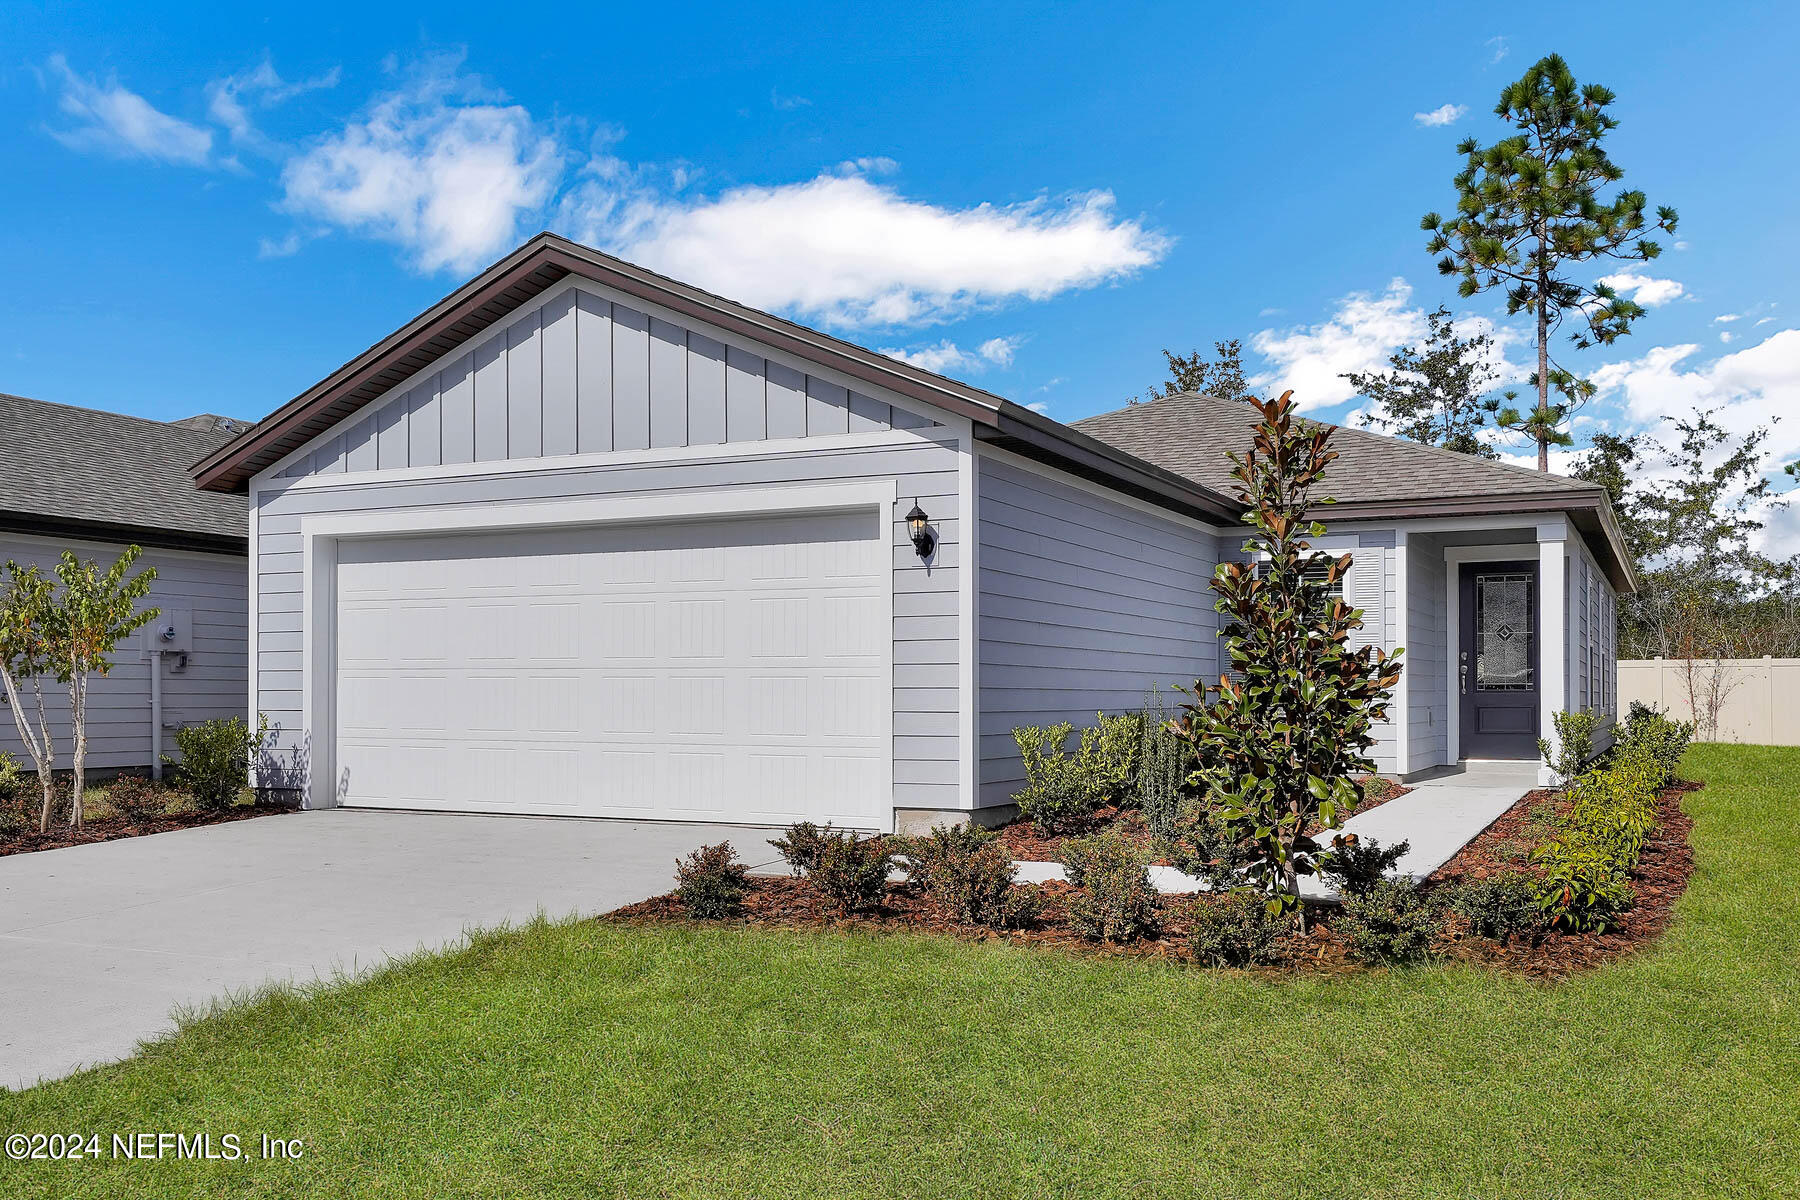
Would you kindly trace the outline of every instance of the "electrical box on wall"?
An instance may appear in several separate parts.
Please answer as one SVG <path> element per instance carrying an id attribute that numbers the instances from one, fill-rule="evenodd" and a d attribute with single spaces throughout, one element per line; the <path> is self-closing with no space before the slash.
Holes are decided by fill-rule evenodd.
<path id="1" fill-rule="evenodd" d="M 190 611 L 164 608 L 160 614 L 145 627 L 145 647 L 149 652 L 188 653 L 192 651 L 192 621 Z"/>

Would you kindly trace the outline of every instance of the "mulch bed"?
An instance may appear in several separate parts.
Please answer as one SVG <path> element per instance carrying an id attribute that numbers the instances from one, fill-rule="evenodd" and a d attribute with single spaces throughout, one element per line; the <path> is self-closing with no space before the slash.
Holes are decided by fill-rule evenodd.
<path id="1" fill-rule="evenodd" d="M 49 833 L 39 834 L 34 827 L 28 832 L 9 837 L 0 837 L 0 857 L 17 854 L 75 846 L 248 819 L 295 810 L 290 807 L 261 804 L 254 806 L 235 807 L 219 812 L 192 811 L 165 815 L 136 823 L 117 817 L 87 823 L 80 831 L 72 831 L 65 824 L 55 823 Z"/>
<path id="2" fill-rule="evenodd" d="M 976 941 L 998 940 L 1084 953 L 1192 963 L 1187 947 L 1188 911 L 1195 898 L 1165 897 L 1159 936 L 1121 944 L 1098 944 L 1067 928 L 1068 884 L 1055 882 L 1039 885 L 1044 904 L 1031 928 L 997 931 L 951 920 L 911 882 L 890 883 L 878 910 L 845 916 L 823 900 L 804 878 L 753 876 L 741 917 L 721 922 L 693 922 L 677 894 L 669 892 L 600 916 L 599 922 L 630 924 L 685 923 L 812 930 L 939 933 Z M 1678 784 L 1659 797 L 1659 826 L 1645 845 L 1633 877 L 1637 900 L 1615 930 L 1604 934 L 1545 934 L 1535 940 L 1498 944 L 1468 936 L 1451 921 L 1436 950 L 1444 957 L 1492 966 L 1533 977 L 1555 980 L 1619 957 L 1655 940 L 1670 923 L 1674 903 L 1685 889 L 1694 862 L 1689 840 L 1691 821 L 1681 809 L 1681 795 L 1699 785 Z M 1552 835 L 1553 826 L 1533 813 L 1543 802 L 1560 803 L 1557 793 L 1534 792 L 1525 796 L 1427 881 L 1428 886 L 1449 884 L 1506 870 L 1525 870 L 1531 850 Z M 1252 969 L 1259 974 L 1334 974 L 1368 970 L 1348 957 L 1345 939 L 1332 930 L 1333 907 L 1316 909 L 1309 932 L 1291 934 L 1279 943 L 1277 965 Z M 1052 861 L 1060 839 L 1035 839 L 1017 824 L 1002 832 L 1015 857 Z M 1113 813 L 1114 822 L 1124 823 L 1141 814 Z"/>

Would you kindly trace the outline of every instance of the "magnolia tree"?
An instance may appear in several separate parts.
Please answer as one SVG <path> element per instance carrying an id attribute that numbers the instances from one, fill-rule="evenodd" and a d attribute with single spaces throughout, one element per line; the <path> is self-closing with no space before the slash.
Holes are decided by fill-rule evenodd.
<path id="1" fill-rule="evenodd" d="M 5 586 L 0 591 L 0 676 L 21 736 L 35 764 L 42 791 L 40 831 L 48 831 L 54 804 L 55 748 L 44 700 L 44 683 L 47 677 L 66 688 L 70 709 L 72 752 L 71 828 L 82 828 L 86 747 L 86 703 L 91 675 L 108 675 L 117 645 L 159 614 L 156 608 L 138 609 L 156 574 L 153 567 L 129 573 L 142 551 L 130 545 L 107 570 L 66 550 L 54 568 L 55 583 L 36 568 L 7 561 Z M 28 715 L 20 699 L 20 680 L 28 683 L 35 701 Z"/>
<path id="2" fill-rule="evenodd" d="M 1206 686 L 1198 681 L 1173 726 L 1194 755 L 1188 788 L 1209 795 L 1212 809 L 1244 857 L 1249 882 L 1266 896 L 1272 914 L 1300 909 L 1299 879 L 1318 872 L 1331 853 L 1316 840 L 1313 831 L 1335 829 L 1360 798 L 1355 776 L 1376 770 L 1366 752 L 1373 743 L 1372 724 L 1386 716 L 1388 699 L 1399 678 L 1398 649 L 1391 654 L 1371 646 L 1352 648 L 1348 637 L 1362 626 L 1362 613 L 1331 593 L 1353 561 L 1313 550 L 1309 541 L 1325 532 L 1307 511 L 1330 500 L 1312 494 L 1336 452 L 1328 449 L 1333 427 L 1296 422 L 1291 391 L 1272 401 L 1251 400 L 1261 415 L 1249 453 L 1230 456 L 1252 534 L 1244 548 L 1248 561 L 1220 563 L 1211 585 L 1218 597 L 1214 607 L 1229 620 L 1225 631 L 1231 672 L 1221 677 L 1215 702 L 1205 702 Z"/>

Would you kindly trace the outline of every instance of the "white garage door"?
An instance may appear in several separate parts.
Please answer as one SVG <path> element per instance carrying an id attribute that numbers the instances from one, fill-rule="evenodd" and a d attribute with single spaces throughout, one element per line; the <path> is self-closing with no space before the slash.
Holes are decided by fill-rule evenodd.
<path id="1" fill-rule="evenodd" d="M 870 828 L 886 824 L 891 740 L 889 554 L 880 521 L 873 512 L 344 541 L 338 553 L 337 770 L 345 804 L 364 806 L 543 814 L 778 823 L 807 819 Z"/>

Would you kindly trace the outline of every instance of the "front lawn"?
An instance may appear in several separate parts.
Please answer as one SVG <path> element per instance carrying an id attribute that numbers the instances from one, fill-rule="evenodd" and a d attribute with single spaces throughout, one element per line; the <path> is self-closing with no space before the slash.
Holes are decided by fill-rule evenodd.
<path id="1" fill-rule="evenodd" d="M 1690 752 L 1683 772 L 1709 785 L 1687 796 L 1698 865 L 1662 944 L 1556 986 L 1462 965 L 1337 977 L 1258 977 L 937 937 L 571 924 L 524 929 L 304 1000 L 279 997 L 202 1021 L 130 1062 L 0 1099 L 0 1133 L 164 1131 L 305 1139 L 299 1162 L 0 1162 L 4 1195 L 620 1196 L 1593 1196 L 1792 1195 L 1800 1192 L 1800 824 L 1794 820 L 1800 750 L 1704 746 Z"/>

